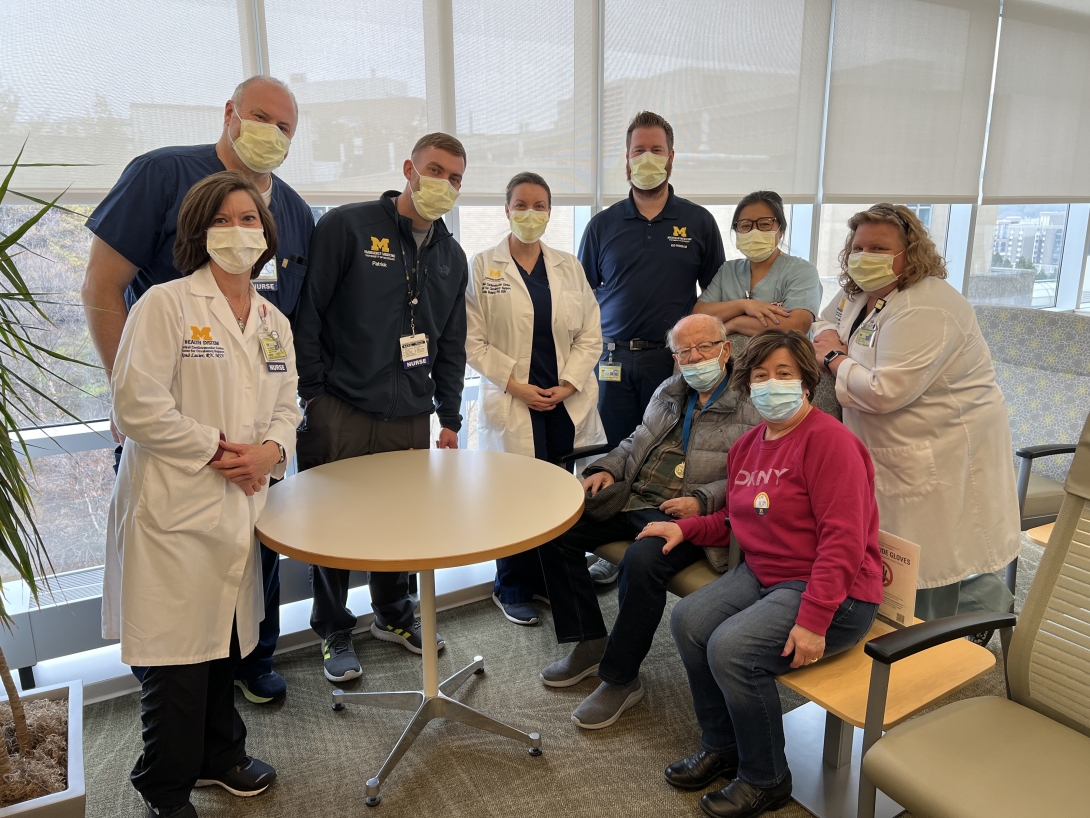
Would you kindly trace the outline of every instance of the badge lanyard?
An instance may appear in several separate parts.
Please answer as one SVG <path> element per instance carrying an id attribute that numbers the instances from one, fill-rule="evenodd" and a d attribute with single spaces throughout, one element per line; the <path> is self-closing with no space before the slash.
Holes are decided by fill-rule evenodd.
<path id="1" fill-rule="evenodd" d="M 694 392 L 688 402 L 685 416 L 683 424 L 682 439 L 683 452 L 687 453 L 692 422 L 696 403 L 700 394 Z M 720 384 L 712 393 L 705 405 L 705 408 L 713 404 L 728 386 L 729 377 L 725 374 L 723 380 Z"/>
<path id="2" fill-rule="evenodd" d="M 411 271 L 400 230 L 400 225 L 395 225 L 404 268 L 407 286 L 407 298 L 410 311 L 410 334 L 400 336 L 401 357 L 403 368 L 410 369 L 426 365 L 431 361 L 428 351 L 428 340 L 425 334 L 417 334 L 415 326 L 415 310 L 424 285 L 420 283 L 419 270 L 423 247 L 431 234 L 432 227 L 418 249 Z M 427 269 L 425 264 L 424 273 L 424 283 L 426 283 Z"/>
<path id="3" fill-rule="evenodd" d="M 876 301 L 874 309 L 868 319 L 864 320 L 858 330 L 853 333 L 857 342 L 860 346 L 867 347 L 873 346 L 874 338 L 877 328 L 877 320 L 880 313 L 887 304 L 886 299 L 880 298 Z"/>

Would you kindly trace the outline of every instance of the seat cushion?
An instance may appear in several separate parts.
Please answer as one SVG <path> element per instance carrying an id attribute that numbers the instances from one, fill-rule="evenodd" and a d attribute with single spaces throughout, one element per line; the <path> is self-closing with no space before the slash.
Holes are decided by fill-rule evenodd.
<path id="1" fill-rule="evenodd" d="M 1054 516 L 1058 514 L 1065 496 L 1063 485 L 1039 474 L 1031 474 L 1023 511 L 1023 519 L 1029 519 L 1047 516 Z"/>
<path id="2" fill-rule="evenodd" d="M 864 770 L 877 787 L 914 814 L 933 818 L 986 818 L 1038 816 L 1087 816 L 1086 774 L 1090 766 L 1090 738 L 1026 707 L 995 696 L 958 701 L 893 728 L 870 749 L 863 761 Z"/>
<path id="3" fill-rule="evenodd" d="M 706 559 L 702 559 L 697 562 L 685 568 L 669 581 L 667 589 L 679 597 L 683 597 L 722 576 L 712 568 Z M 594 550 L 596 555 L 614 564 L 619 564 L 627 548 L 631 545 L 631 541 L 618 541 L 603 545 Z"/>

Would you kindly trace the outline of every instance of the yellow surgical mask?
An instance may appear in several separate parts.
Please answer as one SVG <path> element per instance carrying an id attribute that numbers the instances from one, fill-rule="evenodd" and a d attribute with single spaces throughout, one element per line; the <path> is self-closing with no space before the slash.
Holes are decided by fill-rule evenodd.
<path id="1" fill-rule="evenodd" d="M 520 242 L 531 244 L 539 240 L 546 230 L 550 217 L 549 212 L 532 210 L 511 210 L 509 219 L 511 231 Z"/>
<path id="2" fill-rule="evenodd" d="M 239 226 L 209 227 L 206 233 L 206 249 L 210 257 L 224 271 L 234 275 L 251 274 L 254 266 L 268 247 L 262 228 L 246 228 Z"/>
<path id="3" fill-rule="evenodd" d="M 629 159 L 630 179 L 633 185 L 642 190 L 651 190 L 665 182 L 668 176 L 666 168 L 668 157 L 647 152 Z"/>
<path id="4" fill-rule="evenodd" d="M 902 253 L 892 254 L 858 252 L 849 255 L 847 272 L 851 279 L 865 292 L 871 292 L 881 289 L 897 280 L 897 275 L 893 272 L 892 267 L 895 258 Z"/>
<path id="5" fill-rule="evenodd" d="M 258 122 L 241 118 L 237 113 L 233 114 L 239 118 L 241 125 L 240 136 L 232 141 L 232 145 L 240 160 L 251 170 L 258 173 L 268 173 L 280 166 L 286 158 L 291 141 L 275 124 Z"/>
<path id="6" fill-rule="evenodd" d="M 735 242 L 737 249 L 751 261 L 760 262 L 769 258 L 777 248 L 777 231 L 764 232 L 755 228 L 746 233 L 736 233 Z"/>
<path id="7" fill-rule="evenodd" d="M 452 209 L 459 195 L 448 180 L 424 176 L 413 166 L 419 176 L 419 189 L 412 192 L 411 197 L 417 213 L 424 219 L 428 221 L 434 221 L 440 218 Z"/>

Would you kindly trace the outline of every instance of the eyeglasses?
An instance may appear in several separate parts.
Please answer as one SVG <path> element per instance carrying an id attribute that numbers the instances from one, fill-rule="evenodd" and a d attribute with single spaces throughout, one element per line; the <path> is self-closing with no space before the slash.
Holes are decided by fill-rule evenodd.
<path id="1" fill-rule="evenodd" d="M 673 354 L 681 364 L 689 363 L 694 351 L 699 352 L 702 360 L 709 358 L 716 348 L 724 344 L 726 340 L 722 340 L 715 342 L 705 342 L 692 347 L 684 348 L 674 351 Z"/>
<path id="2" fill-rule="evenodd" d="M 765 217 L 755 221 L 749 220 L 739 220 L 734 227 L 735 231 L 739 233 L 746 233 L 751 232 L 755 225 L 760 232 L 773 232 L 778 226 L 778 220 L 773 217 Z"/>

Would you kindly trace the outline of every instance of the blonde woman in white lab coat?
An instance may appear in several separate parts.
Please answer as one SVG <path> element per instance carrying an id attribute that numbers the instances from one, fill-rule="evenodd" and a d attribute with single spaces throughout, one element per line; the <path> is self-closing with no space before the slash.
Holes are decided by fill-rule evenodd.
<path id="1" fill-rule="evenodd" d="M 468 363 L 482 375 L 479 406 L 478 448 L 511 452 L 554 462 L 574 448 L 607 441 L 597 409 L 598 387 L 593 371 L 601 353 L 602 341 L 599 306 L 578 260 L 572 254 L 552 249 L 541 241 L 551 212 L 551 190 L 539 174 L 524 172 L 513 177 L 506 187 L 506 210 L 512 231 L 497 246 L 475 256 L 466 298 Z M 545 597 L 544 581 L 536 550 L 498 560 L 493 599 L 510 621 L 522 625 L 536 625 L 538 618 L 531 599 Z"/>
<path id="2" fill-rule="evenodd" d="M 926 620 L 955 614 L 975 610 L 1007 610 L 1013 598 L 996 572 L 1017 556 L 1021 543 L 1008 415 L 989 352 L 969 301 L 945 281 L 945 264 L 916 214 L 902 205 L 879 204 L 850 218 L 850 232 L 840 256 L 842 288 L 812 328 L 819 362 L 834 374 L 844 422 L 869 448 L 875 468 L 881 528 L 921 546 L 916 615 Z"/>
<path id="3" fill-rule="evenodd" d="M 197 182 L 184 199 L 179 214 L 175 264 L 185 277 L 151 288 L 134 306 L 125 324 L 112 376 L 112 419 L 126 439 L 110 509 L 103 602 L 103 635 L 120 641 L 123 662 L 147 667 L 141 698 L 144 750 L 130 778 L 154 816 L 197 816 L 188 798 L 193 785 L 216 784 L 239 796 L 264 792 L 277 775 L 271 766 L 246 755 L 245 728 L 233 702 L 233 667 L 254 648 L 264 611 L 260 559 L 253 529 L 266 500 L 268 477 L 282 477 L 295 448 L 295 428 L 301 417 L 295 399 L 297 380 L 289 321 L 254 290 L 250 282 L 277 248 L 274 221 L 256 188 L 243 175 L 228 170 Z"/>

